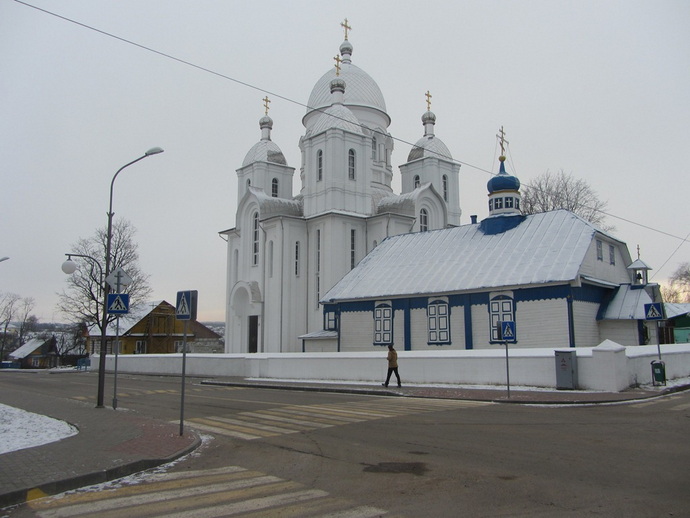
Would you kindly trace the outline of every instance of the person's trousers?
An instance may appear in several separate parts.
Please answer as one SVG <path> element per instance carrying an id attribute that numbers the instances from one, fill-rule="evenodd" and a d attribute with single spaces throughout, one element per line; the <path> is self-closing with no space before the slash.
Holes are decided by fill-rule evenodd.
<path id="1" fill-rule="evenodd" d="M 398 386 L 401 386 L 401 382 L 397 367 L 393 367 L 395 368 L 388 368 L 387 377 L 386 379 L 385 386 L 388 386 L 391 376 L 392 373 L 395 373 L 396 379 L 397 377 Z"/>

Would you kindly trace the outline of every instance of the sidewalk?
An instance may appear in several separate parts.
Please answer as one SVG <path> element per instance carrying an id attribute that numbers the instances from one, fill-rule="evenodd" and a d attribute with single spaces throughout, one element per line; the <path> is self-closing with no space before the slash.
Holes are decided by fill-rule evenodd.
<path id="1" fill-rule="evenodd" d="M 67 422 L 78 428 L 79 433 L 66 439 L 36 447 L 0 454 L 0 508 L 25 502 L 29 500 L 111 480 L 125 476 L 172 461 L 195 449 L 200 443 L 199 436 L 186 428 L 184 436 L 180 437 L 178 425 L 152 419 L 130 412 L 106 408 L 96 409 L 93 405 L 67 399 L 46 397 L 39 400 L 28 399 L 18 392 L 5 391 L 2 400 L 3 404 Z"/>
<path id="2" fill-rule="evenodd" d="M 0 455 L 0 509 L 29 500 L 115 479 L 169 462 L 193 450 L 201 443 L 199 437 L 187 428 L 183 437 L 179 437 L 179 425 L 151 419 L 132 412 L 105 408 L 96 410 L 92 405 L 66 399 L 46 397 L 36 401 L 27 399 L 19 392 L 5 392 L 3 396 L 3 404 L 65 421 L 79 428 L 79 433 L 66 439 L 34 448 L 25 449 Z M 536 390 L 520 387 L 511 389 L 509 398 L 506 389 L 433 385 L 419 385 L 388 388 L 369 383 L 325 383 L 309 381 L 257 380 L 238 378 L 218 378 L 200 381 L 204 384 L 249 387 L 269 389 L 329 392 L 396 397 L 442 398 L 526 404 L 587 404 L 621 402 L 645 399 L 690 388 L 686 385 L 632 389 L 618 393 L 579 391 Z"/>
<path id="3" fill-rule="evenodd" d="M 650 398 L 683 390 L 690 389 L 690 385 L 685 384 L 664 386 L 633 388 L 620 392 L 609 392 L 544 389 L 529 387 L 511 387 L 509 396 L 507 387 L 463 386 L 420 384 L 404 385 L 399 388 L 392 384 L 386 387 L 374 383 L 356 382 L 325 382 L 301 380 L 258 379 L 244 378 L 215 378 L 201 381 L 201 384 L 248 387 L 270 389 L 345 393 L 367 395 L 469 400 L 490 402 L 547 405 L 597 404 L 623 402 Z"/>

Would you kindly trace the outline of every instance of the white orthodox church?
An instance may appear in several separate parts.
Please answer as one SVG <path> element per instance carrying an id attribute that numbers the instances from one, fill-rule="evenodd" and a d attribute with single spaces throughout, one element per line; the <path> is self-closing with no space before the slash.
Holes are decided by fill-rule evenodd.
<path id="1" fill-rule="evenodd" d="M 454 162 L 447 147 L 434 133 L 435 115 L 429 110 L 422 117 L 424 133 L 401 167 L 403 193 L 397 194 L 391 189 L 393 140 L 387 130 L 391 122 L 381 90 L 371 76 L 352 62 L 353 47 L 347 39 L 347 26 L 346 39 L 341 45 L 338 63 L 318 80 L 311 93 L 303 122 L 305 131 L 299 142 L 302 157 L 299 171 L 300 193 L 293 197 L 294 167 L 290 167 L 280 149 L 271 139 L 273 121 L 267 114 L 260 119 L 261 138 L 249 151 L 238 171 L 238 203 L 235 228 L 222 232 L 228 241 L 226 332 L 226 352 L 297 352 L 302 350 L 300 336 L 324 329 L 323 309 L 319 303 L 322 296 L 385 238 L 398 234 L 442 228 L 460 224 L 459 187 L 459 165 Z"/>
<path id="2" fill-rule="evenodd" d="M 648 266 L 640 260 L 633 262 L 626 244 L 567 211 L 557 211 L 529 216 L 520 214 L 520 180 L 506 172 L 502 155 L 499 174 L 488 182 L 488 218 L 460 226 L 459 166 L 444 143 L 434 134 L 435 116 L 428 107 L 422 118 L 424 132 L 400 167 L 402 192 L 396 195 L 391 188 L 393 140 L 387 130 L 390 120 L 382 93 L 374 80 L 352 62 L 353 48 L 346 35 L 335 67 L 318 79 L 309 98 L 300 145 L 300 195 L 292 196 L 295 169 L 288 165 L 279 147 L 271 140 L 272 120 L 267 114 L 260 119 L 261 139 L 249 150 L 239 170 L 236 227 L 220 233 L 227 238 L 226 353 L 329 351 L 365 351 L 392 344 L 402 350 L 499 348 L 502 339 L 498 333 L 501 322 L 513 321 L 517 334 L 511 342 L 518 347 L 561 347 L 594 346 L 609 338 L 623 345 L 638 345 L 656 339 L 656 329 L 645 324 L 644 304 L 660 300 L 658 286 L 647 283 Z"/>

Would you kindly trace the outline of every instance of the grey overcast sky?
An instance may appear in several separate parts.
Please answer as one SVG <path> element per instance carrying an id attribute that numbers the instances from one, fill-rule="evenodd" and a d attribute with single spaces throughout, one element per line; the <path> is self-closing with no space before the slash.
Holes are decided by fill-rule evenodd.
<path id="1" fill-rule="evenodd" d="M 43 322 L 63 320 L 54 308 L 66 278 L 59 268 L 72 244 L 105 226 L 110 182 L 118 168 L 157 145 L 166 151 L 127 168 L 115 182 L 114 213 L 136 226 L 141 268 L 149 274 L 155 298 L 173 301 L 178 290 L 198 289 L 200 320 L 224 320 L 226 247 L 218 232 L 235 226 L 237 169 L 260 134 L 258 121 L 263 115 L 262 98 L 268 93 L 274 126 L 272 136 L 296 171 L 293 192 L 299 193 L 301 119 L 313 85 L 332 65 L 344 36 L 339 23 L 347 17 L 352 28 L 353 62 L 378 81 L 393 122 L 388 130 L 398 139 L 393 156 L 396 193 L 400 186 L 398 165 L 406 160 L 410 143 L 423 136 L 421 116 L 426 110 L 424 92 L 431 91 L 436 133 L 461 163 L 462 223 L 487 216 L 486 182 L 498 168 L 495 133 L 504 125 L 510 145 L 509 168 L 525 183 L 542 172 L 563 170 L 587 181 L 609 205 L 615 236 L 627 243 L 634 259 L 638 243 L 642 259 L 653 267 L 654 281 L 663 282 L 681 262 L 690 260 L 689 176 L 685 165 L 690 119 L 690 5 L 686 0 L 522 0 L 420 1 L 396 0 L 301 1 L 165 0 L 26 0 L 33 5 L 220 74 L 204 71 L 10 0 L 0 0 L 0 255 L 11 259 L 0 263 L 0 290 L 36 299 L 35 315 Z"/>

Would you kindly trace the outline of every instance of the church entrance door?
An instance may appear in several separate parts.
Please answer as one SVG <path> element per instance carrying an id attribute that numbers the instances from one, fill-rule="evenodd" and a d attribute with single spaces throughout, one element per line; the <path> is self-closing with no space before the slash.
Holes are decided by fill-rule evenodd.
<path id="1" fill-rule="evenodd" d="M 258 353 L 258 315 L 249 315 L 248 344 L 248 353 Z"/>

